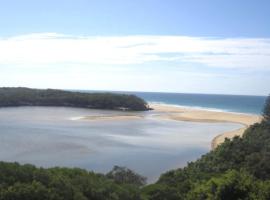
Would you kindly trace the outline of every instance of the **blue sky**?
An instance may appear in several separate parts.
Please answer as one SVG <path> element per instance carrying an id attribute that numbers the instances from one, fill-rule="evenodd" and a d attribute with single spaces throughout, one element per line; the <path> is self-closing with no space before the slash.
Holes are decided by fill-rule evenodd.
<path id="1" fill-rule="evenodd" d="M 269 14 L 270 1 L 258 0 L 226 0 L 221 1 L 213 0 L 139 0 L 135 1 L 127 0 L 95 0 L 14 0 L 0 1 L 0 54 L 0 86 L 23 86 L 41 88 L 49 88 L 105 90 L 154 91 L 173 92 L 212 93 L 266 95 L 270 93 L 270 37 Z"/>

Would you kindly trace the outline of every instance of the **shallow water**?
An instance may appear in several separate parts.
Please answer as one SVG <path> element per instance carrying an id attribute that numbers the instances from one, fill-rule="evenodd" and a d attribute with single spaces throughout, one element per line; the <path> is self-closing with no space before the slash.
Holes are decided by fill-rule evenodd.
<path id="1" fill-rule="evenodd" d="M 125 166 L 132 169 L 148 178 L 149 182 L 156 180 L 160 174 L 170 169 L 184 166 L 189 161 L 195 160 L 205 153 L 210 150 L 210 145 L 212 138 L 221 133 L 235 129 L 240 128 L 242 125 L 231 123 L 212 123 L 182 122 L 178 121 L 153 118 L 154 111 L 138 113 L 146 118 L 139 119 L 116 121 L 93 121 L 71 120 L 77 117 L 83 116 L 110 115 L 116 115 L 121 113 L 116 111 L 104 111 L 74 108 L 56 107 L 19 107 L 17 108 L 0 108 L 0 160 L 7 161 L 17 161 L 23 163 L 31 163 L 40 166 L 48 167 L 55 166 L 79 167 L 98 172 L 107 172 L 115 165 Z"/>

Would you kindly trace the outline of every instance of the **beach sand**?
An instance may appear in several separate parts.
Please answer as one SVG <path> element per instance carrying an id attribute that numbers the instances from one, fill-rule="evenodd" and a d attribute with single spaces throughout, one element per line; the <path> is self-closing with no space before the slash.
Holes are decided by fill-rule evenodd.
<path id="1" fill-rule="evenodd" d="M 144 116 L 136 115 L 108 115 L 106 116 L 90 116 L 80 117 L 79 120 L 83 120 L 98 121 L 110 121 L 114 120 L 112 121 L 119 120 L 125 120 L 142 119 L 143 117 Z"/>
<path id="2" fill-rule="evenodd" d="M 261 121 L 262 117 L 258 115 L 254 115 L 238 113 L 218 111 L 205 110 L 201 109 L 197 109 L 167 105 L 159 104 L 151 104 L 150 107 L 161 114 L 157 116 L 157 117 L 182 121 L 203 122 L 229 122 L 242 124 L 244 127 L 239 129 L 228 132 L 223 133 L 217 136 L 212 140 L 211 145 L 212 149 L 216 148 L 220 144 L 227 138 L 231 139 L 235 136 L 241 136 L 248 127 L 253 124 Z"/>
<path id="3" fill-rule="evenodd" d="M 214 138 L 211 143 L 211 148 L 213 149 L 223 142 L 227 138 L 231 139 L 235 136 L 241 136 L 248 127 L 253 124 L 261 121 L 262 117 L 258 115 L 255 115 L 238 113 L 219 111 L 203 109 L 199 109 L 186 107 L 176 106 L 164 104 L 150 104 L 149 106 L 154 109 L 151 116 L 152 118 L 156 118 L 174 120 L 196 122 L 205 122 L 209 123 L 222 122 L 228 122 L 242 124 L 244 127 L 234 130 L 228 132 L 222 133 Z M 78 118 L 79 120 L 100 121 L 111 121 L 132 120 L 143 119 L 146 115 L 138 114 L 134 113 L 130 114 L 123 112 L 123 114 L 112 115 L 90 116 L 86 116 Z"/>

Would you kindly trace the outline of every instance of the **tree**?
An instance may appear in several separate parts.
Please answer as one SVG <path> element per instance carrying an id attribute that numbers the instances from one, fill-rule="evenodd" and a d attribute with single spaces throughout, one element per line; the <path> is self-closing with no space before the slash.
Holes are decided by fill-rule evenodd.
<path id="1" fill-rule="evenodd" d="M 106 176 L 107 178 L 112 179 L 117 183 L 120 184 L 130 184 L 138 186 L 142 186 L 146 184 L 146 178 L 125 167 L 115 166 L 114 167 Z"/>
<path id="2" fill-rule="evenodd" d="M 150 200 L 178 200 L 183 199 L 180 192 L 176 189 L 172 187 L 166 185 L 160 184 L 151 184 L 153 185 L 148 185 L 142 189 L 142 195 L 145 199 Z"/>
<path id="3" fill-rule="evenodd" d="M 270 95 L 269 95 L 266 100 L 263 113 L 264 119 L 266 122 L 270 122 Z"/>
<path id="4" fill-rule="evenodd" d="M 187 199 L 193 200 L 194 199 L 199 199 L 204 200 L 211 199 L 222 200 L 226 200 L 231 199 L 229 200 L 248 199 L 260 199 L 259 197 L 261 192 L 258 187 L 260 182 L 256 180 L 253 176 L 244 171 L 228 170 L 224 175 L 217 177 L 212 178 L 208 181 L 201 184 L 197 184 L 199 185 L 189 192 Z M 266 199 L 265 196 L 261 199 Z M 262 187 L 259 188 L 262 189 Z"/>

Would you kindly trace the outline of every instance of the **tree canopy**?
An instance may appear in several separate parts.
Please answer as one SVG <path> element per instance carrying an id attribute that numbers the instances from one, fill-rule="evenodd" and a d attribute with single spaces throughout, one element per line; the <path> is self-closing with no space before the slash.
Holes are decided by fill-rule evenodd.
<path id="1" fill-rule="evenodd" d="M 42 168 L 38 168 L 32 165 L 27 164 L 25 165 L 21 165 L 17 163 L 12 163 L 0 162 L 0 200 L 124 200 L 139 200 L 141 199 L 138 186 L 131 183 L 127 184 L 123 183 L 119 184 L 103 175 L 76 168 L 71 169 L 67 168 L 58 168 L 60 167 L 46 169 Z"/>
<path id="2" fill-rule="evenodd" d="M 125 167 L 115 166 L 114 167 L 110 172 L 106 174 L 106 177 L 113 180 L 117 183 L 122 184 L 134 184 L 132 185 L 142 186 L 146 184 L 146 177 L 144 177 L 129 169 Z"/>
<path id="3" fill-rule="evenodd" d="M 149 110 L 148 104 L 142 99 L 134 95 L 121 94 L 111 93 L 89 93 L 75 92 L 59 90 L 49 89 L 45 90 L 25 88 L 0 88 L 0 107 L 17 106 L 58 106 L 77 107 L 99 109 L 127 110 L 136 111 L 142 111 Z"/>
<path id="4" fill-rule="evenodd" d="M 266 121 L 270 122 L 270 94 L 266 100 L 263 112 L 263 114 L 265 121 Z"/>

